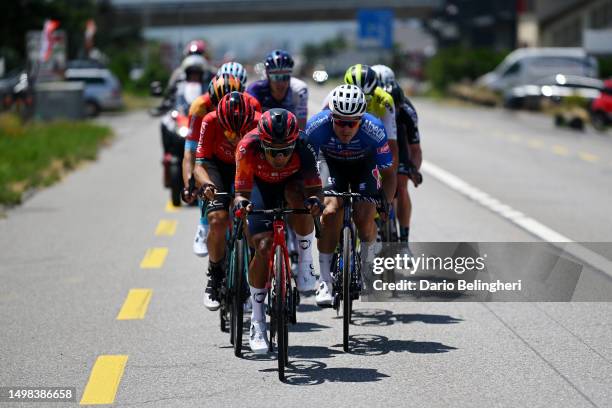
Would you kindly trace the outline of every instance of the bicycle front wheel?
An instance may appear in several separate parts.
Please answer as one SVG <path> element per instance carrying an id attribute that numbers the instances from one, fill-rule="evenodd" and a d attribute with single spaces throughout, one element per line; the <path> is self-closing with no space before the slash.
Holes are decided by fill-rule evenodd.
<path id="1" fill-rule="evenodd" d="M 285 381 L 285 368 L 288 363 L 288 333 L 286 309 L 286 297 L 284 294 L 286 277 L 284 268 L 286 268 L 284 256 L 281 246 L 277 246 L 275 250 L 273 266 L 274 266 L 274 300 L 273 305 L 276 325 L 277 347 L 277 351 L 278 373 L 280 381 Z"/>
<path id="2" fill-rule="evenodd" d="M 231 318 L 234 352 L 235 356 L 240 357 L 242 345 L 243 321 L 243 305 L 245 288 L 244 287 L 244 274 L 246 262 L 245 254 L 246 246 L 243 238 L 235 242 L 232 266 L 232 295 Z"/>
<path id="3" fill-rule="evenodd" d="M 352 303 L 350 290 L 351 288 L 351 275 L 352 261 L 351 257 L 352 243 L 351 231 L 348 227 L 344 227 L 342 241 L 343 245 L 342 252 L 342 265 L 343 287 L 343 348 L 345 352 L 349 352 L 349 336 L 352 308 Z"/>

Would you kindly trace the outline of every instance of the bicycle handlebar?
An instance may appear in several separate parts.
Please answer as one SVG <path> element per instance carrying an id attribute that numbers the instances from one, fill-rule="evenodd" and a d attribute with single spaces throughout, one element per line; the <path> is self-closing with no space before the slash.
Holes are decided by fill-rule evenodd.
<path id="1" fill-rule="evenodd" d="M 371 202 L 377 204 L 381 203 L 384 199 L 379 195 L 375 196 L 358 193 L 350 192 L 339 192 L 332 190 L 327 190 L 323 192 L 325 197 L 353 198 L 358 201 L 366 201 Z"/>
<path id="2" fill-rule="evenodd" d="M 279 215 L 302 214 L 310 214 L 310 210 L 305 209 L 291 208 L 276 208 L 272 209 L 254 209 L 247 212 L 250 214 L 259 214 L 281 216 Z M 321 226 L 319 217 L 313 216 L 314 225 L 315 229 L 315 236 L 318 240 L 320 237 Z"/>

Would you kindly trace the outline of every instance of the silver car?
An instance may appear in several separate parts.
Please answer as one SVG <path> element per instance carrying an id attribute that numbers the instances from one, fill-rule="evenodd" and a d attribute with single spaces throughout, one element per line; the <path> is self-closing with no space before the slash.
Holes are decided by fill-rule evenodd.
<path id="1" fill-rule="evenodd" d="M 120 82 L 107 68 L 70 68 L 65 71 L 65 79 L 69 81 L 79 81 L 84 82 L 84 96 L 86 112 L 88 116 L 95 116 L 102 110 L 115 110 L 123 108 L 123 102 Z"/>

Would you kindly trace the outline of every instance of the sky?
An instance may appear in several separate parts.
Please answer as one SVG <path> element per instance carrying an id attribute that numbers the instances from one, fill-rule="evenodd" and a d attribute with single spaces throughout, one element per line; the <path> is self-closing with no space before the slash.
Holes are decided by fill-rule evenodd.
<path id="1" fill-rule="evenodd" d="M 293 52 L 299 52 L 305 43 L 318 43 L 326 39 L 334 37 L 341 31 L 353 36 L 357 28 L 356 21 L 336 21 L 334 22 L 322 22 L 247 24 L 227 25 L 158 27 L 146 29 L 144 33 L 146 38 L 175 43 L 181 47 L 191 39 L 202 38 L 209 42 L 217 55 L 221 56 L 227 51 L 231 51 L 245 58 L 263 56 L 270 50 L 276 48 L 283 48 Z"/>

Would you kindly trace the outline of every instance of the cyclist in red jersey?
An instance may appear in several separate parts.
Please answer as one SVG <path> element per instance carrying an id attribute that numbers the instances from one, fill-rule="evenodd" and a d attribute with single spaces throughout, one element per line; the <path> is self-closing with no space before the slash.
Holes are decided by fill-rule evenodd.
<path id="1" fill-rule="evenodd" d="M 207 93 L 197 98 L 191 105 L 189 115 L 190 131 L 186 140 L 184 156 L 182 165 L 184 186 L 183 195 L 183 200 L 188 203 L 193 202 L 196 198 L 193 191 L 189 188 L 190 184 L 189 181 L 192 177 L 195 161 L 195 153 L 199 139 L 202 121 L 206 114 L 215 110 L 219 100 L 228 93 L 234 91 L 238 91 L 242 92 L 244 85 L 237 78 L 230 74 L 222 74 L 214 77 L 209 85 Z M 208 231 L 208 227 L 206 219 L 201 216 L 194 240 L 194 253 L 199 256 L 206 256 L 208 253 L 206 242 Z M 259 103 L 254 97 L 247 95 L 246 97 L 255 110 L 261 111 Z"/>
<path id="2" fill-rule="evenodd" d="M 317 168 L 314 150 L 305 141 L 297 139 L 300 133 L 295 115 L 285 109 L 273 108 L 263 114 L 256 130 L 251 131 L 239 143 L 236 153 L 236 168 L 235 187 L 236 191 L 235 208 L 246 208 L 268 209 L 278 207 L 283 197 L 290 208 L 304 208 L 306 203 L 314 216 L 320 213 L 322 193 L 321 182 Z M 268 343 L 264 311 L 265 304 L 268 262 L 273 239 L 271 218 L 264 215 L 248 215 L 248 227 L 251 246 L 255 248 L 255 254 L 249 267 L 249 282 L 253 305 L 251 319 L 249 343 L 253 353 L 267 353 Z M 299 247 L 299 264 L 312 263 L 313 220 L 309 215 L 289 215 L 289 222 L 301 241 L 307 244 Z M 312 269 L 298 269 L 296 285 L 300 292 L 312 289 L 316 280 Z"/>
<path id="3" fill-rule="evenodd" d="M 218 294 L 219 285 L 224 273 L 223 268 L 225 256 L 225 236 L 229 223 L 229 198 L 215 199 L 214 192 L 231 192 L 233 188 L 236 169 L 235 160 L 235 152 L 237 144 L 245 134 L 256 127 L 261 114 L 253 109 L 244 94 L 234 91 L 224 96 L 219 103 L 216 110 L 207 114 L 202 122 L 196 157 L 195 177 L 197 186 L 206 186 L 205 193 L 208 199 L 207 208 L 207 217 L 209 228 L 207 243 L 209 252 L 208 281 L 204 296 L 204 304 L 210 311 L 219 309 Z"/>

